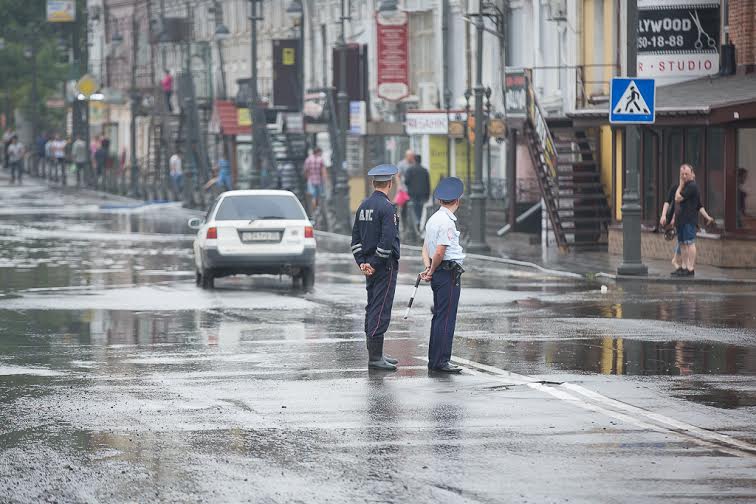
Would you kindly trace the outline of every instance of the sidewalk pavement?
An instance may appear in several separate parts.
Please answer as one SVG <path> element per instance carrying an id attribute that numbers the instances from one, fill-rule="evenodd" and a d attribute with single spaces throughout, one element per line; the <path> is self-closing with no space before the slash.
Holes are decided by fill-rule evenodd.
<path id="1" fill-rule="evenodd" d="M 622 263 L 622 256 L 612 255 L 605 251 L 585 251 L 572 249 L 566 253 L 560 252 L 557 247 L 543 247 L 539 244 L 530 244 L 531 235 L 520 233 L 511 233 L 503 237 L 487 237 L 488 243 L 492 250 L 491 255 L 509 259 L 532 262 L 545 268 L 567 271 L 579 274 L 587 278 L 608 279 L 619 281 L 642 281 L 680 283 L 731 283 L 756 284 L 756 269 L 736 268 L 722 268 L 706 265 L 697 265 L 695 278 L 677 278 L 669 276 L 673 269 L 671 264 L 672 246 L 670 246 L 670 260 L 663 260 L 643 258 L 643 262 L 648 268 L 648 277 L 641 277 L 617 275 L 617 267 Z"/>
<path id="2" fill-rule="evenodd" d="M 557 247 L 543 247 L 539 244 L 530 244 L 531 235 L 520 233 L 510 233 L 504 237 L 488 236 L 487 241 L 492 250 L 489 255 L 468 255 L 472 259 L 496 262 L 516 267 L 535 269 L 547 275 L 568 278 L 602 281 L 612 280 L 617 281 L 664 282 L 672 283 L 697 284 L 717 283 L 732 284 L 756 284 L 756 269 L 719 268 L 706 265 L 697 265 L 695 278 L 674 278 L 668 274 L 673 270 L 669 261 L 643 258 L 643 262 L 650 270 L 647 277 L 620 276 L 615 273 L 622 260 L 621 256 L 612 255 L 604 251 L 593 251 L 571 250 L 563 254 Z M 64 189 L 69 193 L 74 191 L 105 196 L 124 203 L 131 202 L 138 204 L 142 202 L 129 198 L 91 189 L 73 187 L 69 185 Z M 24 185 L 37 186 L 44 186 L 46 181 L 27 175 L 24 179 Z M 0 169 L 0 186 L 10 186 L 10 176 L 8 170 Z M 420 250 L 418 246 L 402 245 L 415 252 Z M 322 236 L 336 237 L 334 234 L 320 232 Z"/>

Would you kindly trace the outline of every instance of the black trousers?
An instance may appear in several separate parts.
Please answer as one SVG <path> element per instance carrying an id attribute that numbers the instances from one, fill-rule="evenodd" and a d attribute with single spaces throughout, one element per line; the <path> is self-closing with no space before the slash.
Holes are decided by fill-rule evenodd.
<path id="1" fill-rule="evenodd" d="M 398 261 L 391 259 L 383 266 L 376 268 L 375 273 L 366 279 L 367 301 L 365 320 L 365 332 L 368 340 L 379 337 L 383 337 L 389 326 L 391 318 L 391 314 L 396 287 L 398 268 Z"/>
<path id="2" fill-rule="evenodd" d="M 22 161 L 10 161 L 11 179 L 13 183 L 17 178 L 20 183 L 22 180 L 23 173 L 22 168 Z"/>
<path id="3" fill-rule="evenodd" d="M 431 280 L 434 302 L 434 310 L 432 319 L 428 355 L 430 369 L 435 369 L 443 367 L 450 362 L 452 351 L 453 338 L 456 324 L 457 311 L 461 289 L 460 273 L 453 269 L 436 269 Z"/>

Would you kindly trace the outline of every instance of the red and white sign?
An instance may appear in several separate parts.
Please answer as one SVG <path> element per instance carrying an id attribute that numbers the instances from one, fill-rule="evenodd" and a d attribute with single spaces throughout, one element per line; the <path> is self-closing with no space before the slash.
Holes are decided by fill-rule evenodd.
<path id="1" fill-rule="evenodd" d="M 713 74 L 719 71 L 719 53 L 691 53 L 693 54 L 638 55 L 637 60 L 638 66 L 637 75 L 647 77 L 694 77 Z"/>
<path id="2" fill-rule="evenodd" d="M 385 100 L 396 101 L 409 96 L 408 49 L 408 16 L 406 12 L 401 11 L 388 14 L 376 13 L 377 35 L 377 95 Z"/>
<path id="3" fill-rule="evenodd" d="M 447 135 L 449 127 L 449 119 L 466 120 L 466 115 L 463 110 L 450 110 L 448 117 L 445 111 L 419 111 L 415 110 L 406 114 L 405 130 L 408 135 Z"/>

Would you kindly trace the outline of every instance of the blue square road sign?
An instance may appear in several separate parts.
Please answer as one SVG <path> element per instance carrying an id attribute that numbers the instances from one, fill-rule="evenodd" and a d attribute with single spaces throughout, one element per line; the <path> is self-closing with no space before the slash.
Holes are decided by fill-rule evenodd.
<path id="1" fill-rule="evenodd" d="M 617 124 L 652 124 L 655 120 L 655 80 L 643 78 L 620 78 L 614 77 L 611 82 L 610 104 L 609 117 L 610 123 Z"/>

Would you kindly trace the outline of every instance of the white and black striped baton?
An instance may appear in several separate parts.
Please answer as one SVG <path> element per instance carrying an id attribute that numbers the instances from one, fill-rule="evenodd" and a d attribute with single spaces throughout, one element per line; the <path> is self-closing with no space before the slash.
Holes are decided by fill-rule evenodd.
<path id="1" fill-rule="evenodd" d="M 410 311 L 421 280 L 421 276 L 420 273 L 417 277 L 417 278 L 415 283 L 413 292 L 409 300 L 407 308 L 405 314 L 403 318 L 406 319 L 408 318 Z"/>

